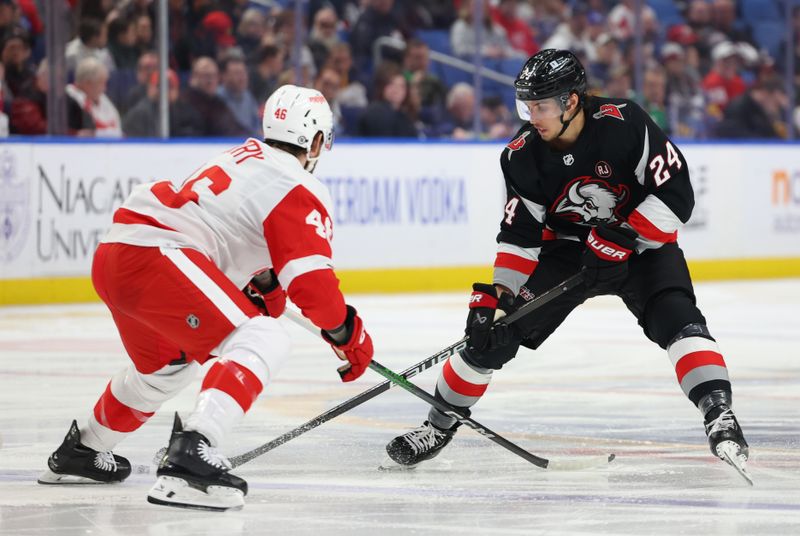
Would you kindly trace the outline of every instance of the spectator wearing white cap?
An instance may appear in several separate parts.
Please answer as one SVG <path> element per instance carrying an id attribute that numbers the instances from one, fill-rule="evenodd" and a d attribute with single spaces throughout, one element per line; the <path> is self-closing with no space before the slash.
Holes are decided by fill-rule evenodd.
<path id="1" fill-rule="evenodd" d="M 672 42 L 668 42 L 661 49 L 660 56 L 667 75 L 667 89 L 668 101 L 670 95 L 677 94 L 686 99 L 690 99 L 697 95 L 702 95 L 701 80 L 701 76 L 695 65 L 688 59 L 688 51 L 680 44 Z"/>
<path id="2" fill-rule="evenodd" d="M 708 104 L 707 114 L 716 119 L 720 119 L 725 108 L 731 100 L 745 92 L 747 87 L 745 82 L 739 73 L 742 62 L 739 49 L 735 44 L 729 41 L 723 41 L 714 46 L 711 54 L 713 66 L 702 82 L 702 87 L 705 91 Z"/>

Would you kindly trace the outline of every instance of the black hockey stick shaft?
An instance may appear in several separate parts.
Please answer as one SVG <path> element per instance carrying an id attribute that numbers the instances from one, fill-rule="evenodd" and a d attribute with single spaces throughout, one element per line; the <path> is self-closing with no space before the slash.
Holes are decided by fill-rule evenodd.
<path id="1" fill-rule="evenodd" d="M 387 380 L 367 390 L 325 412 L 294 429 L 252 450 L 230 458 L 231 465 L 235 468 L 307 432 L 387 391 L 398 383 Z M 534 298 L 509 315 L 502 318 L 503 323 L 510 324 L 532 312 L 578 285 L 583 281 L 583 276 L 580 272 L 563 281 L 558 285 Z M 466 348 L 469 338 L 465 337 L 455 343 L 420 362 L 406 369 L 397 375 L 406 379 L 410 378 L 445 360 Z"/>
<path id="2" fill-rule="evenodd" d="M 384 366 L 373 359 L 369 364 L 369 368 L 386 378 L 390 381 L 436 408 L 442 412 L 456 419 L 462 424 L 466 425 L 482 435 L 533 464 L 546 469 L 549 464 L 549 460 L 534 455 L 508 440 L 471 418 L 463 409 L 455 407 L 444 401 L 438 399 L 413 383 L 408 379 Z M 310 322 L 295 311 L 287 309 L 286 316 L 312 333 L 321 338 L 320 333 Z"/>
<path id="3" fill-rule="evenodd" d="M 395 384 L 387 380 L 367 390 L 325 412 L 288 432 L 252 450 L 237 456 L 230 458 L 231 465 L 235 468 L 301 435 L 389 390 Z M 432 356 L 403 371 L 399 375 L 405 378 L 410 378 L 445 360 L 466 348 L 467 338 L 463 339 Z"/>
<path id="4" fill-rule="evenodd" d="M 584 276 L 582 271 L 571 276 L 552 288 L 537 296 L 533 299 L 526 303 L 510 314 L 498 320 L 509 325 L 553 300 L 568 291 L 572 289 L 584 281 Z"/>

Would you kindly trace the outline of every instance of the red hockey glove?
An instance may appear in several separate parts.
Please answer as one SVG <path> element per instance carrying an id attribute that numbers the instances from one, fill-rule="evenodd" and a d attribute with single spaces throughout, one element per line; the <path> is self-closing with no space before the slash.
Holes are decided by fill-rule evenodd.
<path id="1" fill-rule="evenodd" d="M 280 317 L 284 312 L 286 305 L 286 294 L 279 282 L 274 270 L 270 270 L 257 275 L 251 279 L 244 291 L 249 300 L 264 314 L 276 318 Z"/>
<path id="2" fill-rule="evenodd" d="M 330 344 L 338 357 L 349 362 L 337 370 L 343 382 L 353 381 L 362 375 L 372 360 L 374 352 L 373 345 L 371 338 L 364 328 L 362 319 L 357 314 L 357 310 L 348 304 L 346 318 L 344 324 L 338 329 L 329 331 L 321 330 L 322 337 Z"/>
<path id="3" fill-rule="evenodd" d="M 509 326 L 504 323 L 494 323 L 495 313 L 499 309 L 506 313 L 512 312 L 514 298 L 508 293 L 504 292 L 498 298 L 498 291 L 494 285 L 482 283 L 474 283 L 469 305 L 470 310 L 468 316 L 465 332 L 469 337 L 469 349 L 476 351 L 504 346 L 510 342 Z"/>
<path id="4" fill-rule="evenodd" d="M 606 292 L 612 292 L 618 289 L 628 276 L 628 260 L 635 251 L 637 232 L 624 227 L 611 227 L 604 225 L 600 225 L 591 229 L 586 241 L 586 247 L 582 257 L 585 283 L 587 287 Z"/>

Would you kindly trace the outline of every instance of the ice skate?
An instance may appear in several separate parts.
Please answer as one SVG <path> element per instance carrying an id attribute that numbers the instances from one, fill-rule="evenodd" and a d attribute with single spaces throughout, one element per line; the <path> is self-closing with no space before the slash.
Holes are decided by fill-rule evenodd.
<path id="1" fill-rule="evenodd" d="M 48 458 L 48 470 L 39 477 L 38 484 L 105 484 L 121 482 L 131 474 L 131 464 L 127 459 L 109 452 L 102 452 L 94 450 L 82 444 L 77 422 L 73 421 L 69 430 L 63 442 L 55 452 Z"/>
<path id="2" fill-rule="evenodd" d="M 728 463 L 752 486 L 753 480 L 747 470 L 746 463 L 749 457 L 749 448 L 733 411 L 729 406 L 722 404 L 712 408 L 705 416 L 705 427 L 712 453 Z"/>
<path id="3" fill-rule="evenodd" d="M 422 462 L 436 457 L 440 452 L 452 439 L 458 426 L 445 430 L 432 425 L 427 419 L 421 426 L 391 440 L 386 447 L 388 457 L 379 468 L 383 470 L 411 469 Z"/>
<path id="4" fill-rule="evenodd" d="M 157 470 L 158 479 L 149 492 L 147 499 L 149 503 L 177 507 L 219 511 L 241 509 L 244 504 L 244 497 L 247 493 L 247 484 L 245 480 L 229 473 L 232 467 L 228 459 L 211 447 L 206 437 L 196 431 L 184 431 L 181 420 L 176 413 L 172 434 L 168 449 Z"/>

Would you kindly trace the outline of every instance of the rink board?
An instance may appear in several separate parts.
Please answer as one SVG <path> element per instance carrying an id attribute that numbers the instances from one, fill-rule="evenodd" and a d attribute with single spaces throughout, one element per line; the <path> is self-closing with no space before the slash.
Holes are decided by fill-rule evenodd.
<path id="1" fill-rule="evenodd" d="M 329 187 L 333 203 L 335 263 L 345 292 L 393 292 L 465 289 L 473 280 L 489 278 L 505 196 L 498 160 L 503 145 L 492 143 L 374 143 L 340 143 L 321 162 L 317 176 Z M 212 142 L 127 143 L 91 142 L 5 143 L 0 150 L 0 211 L 4 217 L 0 237 L 0 304 L 96 300 L 88 278 L 92 253 L 108 227 L 114 211 L 137 183 L 168 179 L 179 183 L 207 158 L 236 144 L 218 139 Z M 797 145 L 687 144 L 681 146 L 689 164 L 696 196 L 695 213 L 678 237 L 696 279 L 729 279 L 800 276 L 800 163 Z"/>

